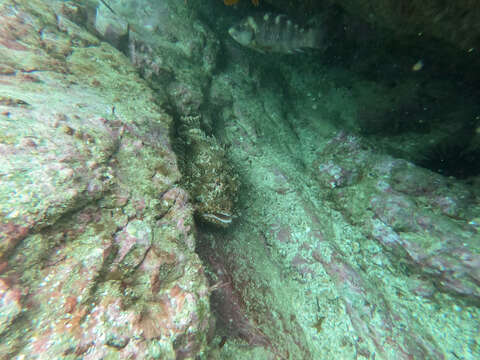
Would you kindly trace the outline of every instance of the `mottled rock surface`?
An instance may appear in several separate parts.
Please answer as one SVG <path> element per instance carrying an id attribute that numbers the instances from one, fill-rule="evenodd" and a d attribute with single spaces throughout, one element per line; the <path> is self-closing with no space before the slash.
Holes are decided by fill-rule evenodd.
<path id="1" fill-rule="evenodd" d="M 223 31 L 215 33 L 196 16 L 196 9 L 205 8 L 204 1 L 109 1 L 119 19 L 96 12 L 97 1 L 4 1 L 0 6 L 0 269 L 0 358 L 101 359 L 114 358 L 207 359 L 479 359 L 478 335 L 480 266 L 479 253 L 480 196 L 478 175 L 462 181 L 437 174 L 384 153 L 387 141 L 361 137 L 365 127 L 404 126 L 403 117 L 393 118 L 390 108 L 405 114 L 401 105 L 424 112 L 424 96 L 432 103 L 450 99 L 449 109 L 438 107 L 452 118 L 471 103 L 457 101 L 449 86 L 438 87 L 426 77 L 397 72 L 356 73 L 351 69 L 309 62 L 308 56 L 286 59 L 253 55 L 231 44 Z M 224 199 L 229 210 L 237 194 L 240 200 L 228 229 L 194 225 L 194 209 L 222 216 Z M 128 44 L 123 54 L 94 36 L 97 15 L 106 21 L 96 31 L 121 48 L 128 16 Z M 228 22 L 216 14 L 236 11 L 216 0 L 205 16 L 211 24 Z M 406 137 L 396 145 L 419 149 L 421 141 L 427 142 L 428 126 L 421 137 Z M 223 187 L 233 179 L 214 172 L 223 169 L 236 169 L 243 186 Z M 195 160 L 178 167 L 171 146 L 172 134 L 182 161 Z M 190 178 L 189 194 L 181 187 L 180 167 Z M 422 93 L 417 89 L 429 85 L 434 90 Z M 112 20 L 121 22 L 120 27 L 107 26 Z M 436 127 L 448 135 L 451 128 Z"/>
<path id="2" fill-rule="evenodd" d="M 199 258 L 193 251 L 195 246 L 193 212 L 186 193 L 175 185 L 180 177 L 170 144 L 171 118 L 157 105 L 156 96 L 140 78 L 126 57 L 85 30 L 87 16 L 71 2 L 30 1 L 3 1 L 0 6 L 0 287 L 0 354 L 1 359 L 24 358 L 54 359 L 155 358 L 162 359 L 191 358 L 205 350 L 210 315 L 207 284 Z"/>
<path id="3" fill-rule="evenodd" d="M 204 23 L 199 20 L 196 13 L 189 4 L 172 1 L 154 2 L 131 2 L 118 0 L 108 2 L 114 11 L 130 22 L 130 28 L 127 53 L 132 62 L 153 89 L 157 91 L 173 110 L 176 125 L 175 138 L 183 176 L 182 182 L 192 197 L 194 207 L 197 217 L 204 222 L 224 227 L 229 226 L 235 214 L 234 206 L 238 190 L 238 180 L 232 166 L 225 157 L 225 151 L 212 133 L 213 119 L 205 99 L 213 73 L 216 67 L 219 50 L 219 42 L 217 37 Z M 119 27 L 123 20 L 117 22 L 110 17 L 101 22 L 111 22 L 111 28 Z M 104 12 L 108 14 L 108 9 L 104 8 Z"/>
<path id="4" fill-rule="evenodd" d="M 238 60 L 212 83 L 210 101 L 218 107 L 224 122 L 217 135 L 234 151 L 230 153 L 245 186 L 241 193 L 239 208 L 242 214 L 234 229 L 221 233 L 202 235 L 200 251 L 205 258 L 210 258 L 213 280 L 226 284 L 214 291 L 212 304 L 223 323 L 218 326 L 227 335 L 264 348 L 267 353 L 256 353 L 256 358 L 329 359 L 451 359 L 455 358 L 476 359 L 480 353 L 477 341 L 479 308 L 479 191 L 474 178 L 467 182 L 445 177 L 382 153 L 377 143 L 362 139 L 352 133 L 362 123 L 356 110 L 369 105 L 361 91 L 373 86 L 365 79 L 351 83 L 359 86 L 358 91 L 352 90 L 347 79 L 354 74 L 303 67 L 295 68 L 300 62 L 268 64 L 269 77 L 264 76 L 265 69 L 256 68 Z M 219 359 L 250 358 L 252 353 L 243 353 L 240 341 L 228 341 L 217 354 Z M 232 49 L 232 57 L 239 55 Z"/>

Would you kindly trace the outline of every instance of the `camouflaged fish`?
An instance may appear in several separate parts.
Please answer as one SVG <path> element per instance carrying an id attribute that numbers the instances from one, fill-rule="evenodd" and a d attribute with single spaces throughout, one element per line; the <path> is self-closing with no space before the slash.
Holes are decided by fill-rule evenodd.
<path id="1" fill-rule="evenodd" d="M 294 23 L 285 15 L 276 15 L 269 13 L 265 13 L 248 17 L 229 29 L 229 34 L 235 41 L 244 46 L 253 49 L 262 53 L 272 52 L 290 54 L 305 48 L 320 48 L 322 40 L 321 32 L 317 29 L 305 29 Z"/>

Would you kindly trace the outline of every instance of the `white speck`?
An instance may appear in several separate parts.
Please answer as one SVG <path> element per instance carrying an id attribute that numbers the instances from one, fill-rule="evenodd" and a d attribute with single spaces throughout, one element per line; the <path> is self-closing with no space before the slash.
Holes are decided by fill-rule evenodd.
<path id="1" fill-rule="evenodd" d="M 313 110 L 316 110 L 317 108 L 317 104 L 313 104 L 312 107 Z"/>
<path id="2" fill-rule="evenodd" d="M 15 218 L 19 216 L 20 214 L 21 213 L 17 210 L 16 210 L 14 211 L 13 211 L 6 216 L 6 218 Z"/>

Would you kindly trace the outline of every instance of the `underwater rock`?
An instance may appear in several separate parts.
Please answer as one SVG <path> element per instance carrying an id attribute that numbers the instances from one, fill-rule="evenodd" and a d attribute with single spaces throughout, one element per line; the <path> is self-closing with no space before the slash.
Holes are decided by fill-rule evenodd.
<path id="1" fill-rule="evenodd" d="M 216 67 L 219 48 L 219 41 L 213 32 L 205 25 L 197 19 L 195 13 L 189 4 L 172 0 L 152 2 L 145 1 L 140 2 L 117 0 L 109 0 L 108 3 L 118 17 L 129 23 L 129 41 L 127 53 L 131 57 L 132 62 L 156 90 L 167 85 L 169 81 L 177 80 L 181 82 L 192 83 L 205 86 L 208 78 Z M 171 74 L 170 79 L 165 79 L 164 74 Z M 150 77 L 154 75 L 159 76 L 160 72 L 160 78 Z"/>
<path id="2" fill-rule="evenodd" d="M 314 171 L 314 175 L 322 186 L 333 189 L 339 187 L 346 187 L 354 185 L 362 179 L 363 175 L 363 165 L 366 160 L 367 162 L 367 155 L 349 158 L 332 155 L 323 157 L 319 155 L 317 160 L 312 164 Z M 347 152 L 358 150 L 358 146 L 357 139 L 352 136 L 345 136 L 345 141 L 340 144 L 329 143 L 324 151 L 326 153 L 330 152 L 334 154 L 340 153 L 343 151 Z"/>
<path id="3" fill-rule="evenodd" d="M 440 289 L 461 297 L 468 302 L 480 304 L 480 292 L 478 267 L 480 263 L 480 251 L 474 239 L 478 236 L 478 230 L 471 221 L 479 216 L 475 204 L 477 200 L 475 194 L 465 186 L 453 180 L 417 167 L 403 160 L 378 157 L 361 148 L 361 140 L 341 134 L 329 142 L 325 149 L 318 153 L 318 158 L 324 163 L 330 161 L 341 165 L 344 161 L 353 164 L 365 174 L 356 185 L 343 189 L 333 190 L 330 194 L 330 199 L 351 222 L 360 224 L 365 235 L 375 239 L 398 261 L 404 261 L 415 272 L 427 277 Z M 314 169 L 320 173 L 326 171 L 321 165 L 315 165 Z M 344 177 L 339 176 L 338 182 Z"/>
<path id="4" fill-rule="evenodd" d="M 242 178 L 242 188 L 236 206 L 242 214 L 242 221 L 219 235 L 199 229 L 199 252 L 206 263 L 210 263 L 211 284 L 219 288 L 214 290 L 212 309 L 220 319 L 217 323 L 217 340 L 222 347 L 216 360 L 240 354 L 249 357 L 234 344 L 262 343 L 271 358 L 316 359 L 351 359 L 358 358 L 395 359 L 447 359 L 454 357 L 474 360 L 478 357 L 477 336 L 479 309 L 478 191 L 467 183 L 436 174 L 405 161 L 382 154 L 383 147 L 342 130 L 350 120 L 357 126 L 356 102 L 347 80 L 359 75 L 347 70 L 338 78 L 337 65 L 310 72 L 311 63 L 299 68 L 299 62 L 269 61 L 260 71 L 256 56 L 252 61 L 236 61 L 212 81 L 211 100 L 217 108 L 216 129 L 229 149 L 229 157 Z M 364 77 L 359 82 L 359 92 L 369 88 Z M 325 96 L 329 91 L 337 92 L 338 96 Z M 317 107 L 311 111 L 312 100 Z"/>
<path id="5" fill-rule="evenodd" d="M 113 1 L 110 5 L 130 22 L 135 30 L 129 33 L 128 55 L 136 68 L 153 89 L 157 90 L 157 103 L 173 107 L 180 137 L 177 142 L 176 147 L 182 161 L 181 165 L 185 186 L 189 192 L 199 218 L 206 222 L 222 226 L 231 224 L 234 214 L 233 208 L 238 188 L 238 182 L 225 155 L 225 151 L 218 143 L 214 136 L 205 135 L 211 132 L 211 123 L 207 114 L 202 113 L 208 86 L 217 61 L 218 41 L 215 35 L 204 25 L 195 19 L 190 8 L 182 3 L 170 1 L 149 4 L 144 8 L 131 4 L 120 3 Z M 173 19 L 186 17 L 192 20 L 172 23 Z"/>
<path id="6" fill-rule="evenodd" d="M 210 325 L 209 290 L 201 262 L 195 252 L 193 209 L 184 190 L 176 186 L 180 175 L 170 141 L 172 118 L 155 103 L 155 94 L 139 76 L 126 57 L 107 43 L 101 41 L 64 15 L 66 3 L 62 1 L 8 0 L 0 3 L 0 280 L 0 359 L 21 358 L 55 359 L 66 358 L 192 358 L 205 349 Z"/>
<path id="7" fill-rule="evenodd" d="M 183 82 L 173 81 L 168 85 L 167 91 L 171 103 L 179 114 L 184 117 L 189 117 L 184 119 L 180 119 L 181 126 L 194 125 L 201 126 L 200 122 L 196 123 L 191 120 L 198 114 L 201 106 L 204 102 L 202 89 L 195 84 Z"/>
<path id="8" fill-rule="evenodd" d="M 64 1 L 61 7 L 61 14 L 66 17 L 73 22 L 79 25 L 86 25 L 88 18 L 88 13 L 86 8 L 80 3 L 72 1 Z"/>
<path id="9" fill-rule="evenodd" d="M 295 173 L 286 172 L 290 188 L 300 189 L 281 197 L 272 190 L 271 199 L 264 197 L 259 201 L 267 203 L 264 208 L 243 213 L 245 219 L 235 233 L 228 233 L 223 241 L 209 249 L 214 237 L 206 234 L 204 255 L 216 253 L 210 265 L 217 275 L 214 280 L 226 284 L 224 288 L 215 291 L 215 310 L 223 320 L 235 319 L 235 324 L 221 325 L 227 333 L 251 342 L 261 341 L 270 352 L 280 357 L 294 354 L 294 358 L 317 359 L 320 353 L 325 359 L 352 358 L 356 354 L 384 359 L 397 358 L 445 358 L 459 331 L 464 332 L 465 341 L 471 342 L 476 333 L 473 318 L 477 314 L 479 254 L 477 242 L 478 230 L 468 224 L 468 219 L 475 215 L 474 201 L 464 202 L 463 191 L 468 190 L 459 186 L 460 199 L 455 199 L 455 191 L 450 195 L 453 201 L 459 200 L 457 214 L 471 214 L 460 220 L 443 214 L 436 199 L 449 188 L 438 187 L 438 181 L 431 173 L 408 165 L 408 172 L 414 171 L 422 187 L 431 178 L 431 190 L 413 198 L 386 185 L 395 182 L 389 175 L 398 171 L 401 161 L 378 155 L 367 154 L 356 138 L 340 134 L 318 153 L 318 161 L 333 161 L 334 166 L 357 165 L 362 176 L 352 183 L 336 187 L 322 186 L 315 194 L 295 183 Z M 437 328 L 429 330 L 432 316 L 442 320 L 454 329 L 437 336 Z M 351 327 L 355 337 L 344 334 L 343 326 Z M 229 302 L 234 293 L 241 298 L 235 300 L 235 309 Z M 448 346 L 440 344 L 448 335 Z M 429 301 L 438 304 L 431 310 Z M 463 345 L 453 350 L 458 354 Z M 379 180 L 377 170 L 383 174 Z M 261 217 L 267 224 L 257 221 Z M 271 169 L 263 169 L 265 175 Z"/>
<path id="10" fill-rule="evenodd" d="M 94 26 L 98 32 L 100 36 L 111 44 L 116 47 L 121 47 L 121 44 L 127 41 L 128 34 L 129 30 L 128 22 L 115 14 L 104 3 L 100 2 L 99 6 L 97 7 Z"/>

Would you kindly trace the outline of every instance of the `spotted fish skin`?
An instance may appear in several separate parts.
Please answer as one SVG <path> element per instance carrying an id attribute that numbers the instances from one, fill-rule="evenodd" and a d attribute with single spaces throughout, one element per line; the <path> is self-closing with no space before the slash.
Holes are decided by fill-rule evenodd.
<path id="1" fill-rule="evenodd" d="M 302 49 L 309 48 L 320 48 L 322 40 L 321 33 L 318 29 L 305 29 L 294 23 L 285 15 L 276 15 L 269 13 L 261 14 L 249 16 L 230 28 L 228 32 L 235 41 L 244 46 L 266 54 L 270 52 L 277 53 L 290 54 Z"/>

